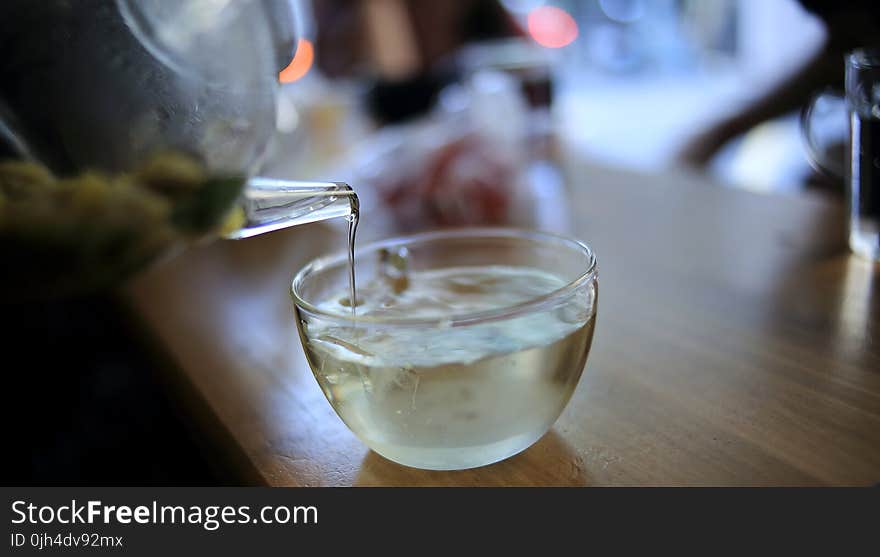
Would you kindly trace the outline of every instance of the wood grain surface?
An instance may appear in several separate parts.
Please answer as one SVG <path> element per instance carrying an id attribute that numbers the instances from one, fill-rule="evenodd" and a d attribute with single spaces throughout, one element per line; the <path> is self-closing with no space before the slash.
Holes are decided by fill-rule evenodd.
<path id="1" fill-rule="evenodd" d="M 218 423 L 264 484 L 308 486 L 391 485 L 522 486 L 647 485 L 868 485 L 880 482 L 880 370 L 878 266 L 850 255 L 846 249 L 843 208 L 831 201 L 810 197 L 760 195 L 723 188 L 686 174 L 641 175 L 579 165 L 570 171 L 572 235 L 589 243 L 598 254 L 601 296 L 592 353 L 570 404 L 552 430 L 530 449 L 501 463 L 467 471 L 431 472 L 402 467 L 371 452 L 352 435 L 331 409 L 308 368 L 297 336 L 287 289 L 292 275 L 307 259 L 344 245 L 342 226 L 318 224 L 236 242 L 220 242 L 190 250 L 143 275 L 126 291 L 133 306 L 175 365 L 169 372 L 180 375 Z"/>

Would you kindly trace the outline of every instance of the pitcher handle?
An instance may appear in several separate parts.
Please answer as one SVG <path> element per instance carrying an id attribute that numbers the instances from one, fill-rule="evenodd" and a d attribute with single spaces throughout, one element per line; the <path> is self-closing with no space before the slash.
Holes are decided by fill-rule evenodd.
<path id="1" fill-rule="evenodd" d="M 830 158 L 818 147 L 814 129 L 814 122 L 817 111 L 817 106 L 824 102 L 826 103 L 833 99 L 833 103 L 843 106 L 845 99 L 842 93 L 829 89 L 813 94 L 809 102 L 802 108 L 800 116 L 800 126 L 801 134 L 807 153 L 807 159 L 813 169 L 827 176 L 837 179 L 844 179 L 845 165 L 843 161 Z"/>

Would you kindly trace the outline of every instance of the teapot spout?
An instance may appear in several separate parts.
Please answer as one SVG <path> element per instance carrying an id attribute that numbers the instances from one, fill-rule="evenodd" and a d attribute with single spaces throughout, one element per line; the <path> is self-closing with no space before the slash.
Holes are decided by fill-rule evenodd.
<path id="1" fill-rule="evenodd" d="M 305 182 L 256 177 L 248 180 L 237 209 L 240 219 L 240 228 L 225 233 L 224 237 L 231 239 L 241 239 L 293 226 L 340 217 L 347 217 L 358 212 L 358 200 L 356 194 L 349 185 L 339 182 Z"/>

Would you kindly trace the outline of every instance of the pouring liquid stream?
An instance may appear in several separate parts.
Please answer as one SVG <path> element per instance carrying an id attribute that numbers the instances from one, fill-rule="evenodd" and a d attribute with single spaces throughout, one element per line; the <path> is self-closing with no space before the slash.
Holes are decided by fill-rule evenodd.
<path id="1" fill-rule="evenodd" d="M 356 294 L 356 285 L 354 259 L 354 251 L 357 228 L 359 220 L 359 201 L 357 195 L 353 193 L 349 198 L 351 210 L 351 214 L 345 218 L 349 221 L 348 244 L 349 282 L 349 297 L 352 317 L 356 316 L 357 299 Z"/>
<path id="2" fill-rule="evenodd" d="M 348 238 L 349 296 L 345 304 L 350 306 L 352 317 L 356 312 L 356 287 L 354 263 L 354 246 L 359 217 L 359 200 L 356 193 L 347 184 L 335 182 L 303 182 L 257 177 L 249 179 L 240 203 L 240 220 L 233 231 L 226 234 L 227 238 L 240 239 L 296 225 L 342 217 L 349 223 Z"/>

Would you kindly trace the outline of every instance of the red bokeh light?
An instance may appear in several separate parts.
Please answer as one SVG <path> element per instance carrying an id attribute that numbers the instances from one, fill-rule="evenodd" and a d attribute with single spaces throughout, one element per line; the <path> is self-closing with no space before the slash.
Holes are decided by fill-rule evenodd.
<path id="1" fill-rule="evenodd" d="M 297 48 L 294 56 L 289 65 L 280 72 L 278 78 L 281 83 L 290 83 L 299 79 L 306 75 L 312 66 L 314 61 L 314 48 L 312 42 L 307 39 L 299 39 Z"/>
<path id="2" fill-rule="evenodd" d="M 570 44 L 578 37 L 578 26 L 573 17 L 561 8 L 550 6 L 542 6 L 530 12 L 527 19 L 528 30 L 533 39 L 542 46 L 550 48 L 560 48 Z"/>

